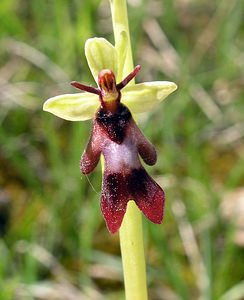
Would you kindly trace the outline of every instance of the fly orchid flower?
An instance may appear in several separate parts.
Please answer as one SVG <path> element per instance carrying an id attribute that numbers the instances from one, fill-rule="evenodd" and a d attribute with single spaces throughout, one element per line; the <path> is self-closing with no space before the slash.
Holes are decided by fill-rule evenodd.
<path id="1" fill-rule="evenodd" d="M 161 223 L 163 218 L 164 204 L 165 197 L 162 189 L 148 174 L 140 162 L 139 155 L 147 165 L 154 165 L 157 159 L 157 155 L 154 147 L 144 136 L 133 119 L 131 112 L 141 112 L 146 111 L 162 100 L 178 87 L 172 82 L 149 82 L 133 85 L 127 85 L 140 72 L 140 65 L 136 66 L 134 70 L 120 82 L 116 83 L 116 75 L 121 73 L 123 66 L 117 57 L 119 51 L 107 41 L 101 37 L 87 40 L 85 47 L 86 56 L 93 75 L 98 84 L 98 88 L 82 84 L 75 81 L 71 82 L 73 86 L 85 92 L 77 94 L 63 95 L 48 99 L 44 104 L 44 109 L 64 119 L 73 121 L 86 120 L 93 117 L 92 130 L 89 141 L 80 161 L 80 169 L 83 174 L 90 174 L 98 164 L 101 154 L 104 156 L 105 162 L 101 196 L 101 209 L 108 228 L 111 233 L 115 233 L 120 228 L 126 209 L 128 201 L 133 199 L 144 215 L 154 223 Z"/>

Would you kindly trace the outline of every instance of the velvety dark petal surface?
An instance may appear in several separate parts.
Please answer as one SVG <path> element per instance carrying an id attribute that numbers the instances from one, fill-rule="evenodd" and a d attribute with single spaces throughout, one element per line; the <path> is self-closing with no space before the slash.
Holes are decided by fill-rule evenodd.
<path id="1" fill-rule="evenodd" d="M 101 209 L 108 228 L 111 233 L 117 232 L 121 225 L 127 206 L 128 200 L 134 200 L 139 208 L 149 220 L 155 223 L 161 223 L 163 218 L 164 206 L 164 192 L 156 182 L 147 174 L 146 170 L 142 166 L 138 154 L 141 156 L 145 163 L 151 165 L 155 163 L 157 158 L 156 151 L 153 145 L 146 139 L 133 120 L 130 112 L 124 105 L 120 104 L 116 112 L 112 113 L 102 108 L 99 109 L 94 120 L 92 132 L 89 141 L 81 159 L 80 169 L 83 174 L 89 174 L 96 166 L 102 153 L 105 159 L 105 169 L 102 187 L 101 202 Z"/>
<path id="2" fill-rule="evenodd" d="M 164 192 L 161 188 L 147 173 L 143 168 L 139 169 L 132 170 L 131 174 L 127 177 L 128 183 L 128 190 L 132 199 L 134 200 L 140 209 L 145 215 L 148 218 L 153 222 L 159 224 L 161 223 L 163 218 L 165 197 Z"/>
<path id="3" fill-rule="evenodd" d="M 117 232 L 121 225 L 127 206 L 128 201 L 132 199 L 135 201 L 139 208 L 149 220 L 157 224 L 161 223 L 163 218 L 165 197 L 164 192 L 160 187 L 147 173 L 144 168 L 134 169 L 128 174 L 116 173 L 104 175 L 101 200 L 101 209 L 105 219 L 108 228 L 111 233 Z"/>
<path id="4" fill-rule="evenodd" d="M 91 155 L 89 156 L 90 153 L 84 152 L 81 158 L 80 163 L 80 171 L 84 174 L 88 174 L 90 173 L 94 170 L 98 163 L 100 158 L 100 155 L 94 156 L 96 155 Z"/>
<path id="5" fill-rule="evenodd" d="M 127 184 L 122 174 L 118 173 L 108 174 L 104 174 L 103 182 L 101 200 L 101 209 L 106 222 L 108 228 L 111 233 L 117 232 L 121 225 L 124 215 L 126 211 L 127 203 L 129 199 L 128 193 Z"/>
<path id="6" fill-rule="evenodd" d="M 131 114 L 127 107 L 120 103 L 118 109 L 116 113 L 110 113 L 106 111 L 105 112 L 102 108 L 98 110 L 96 117 L 96 120 L 101 127 L 102 127 L 104 131 L 111 140 L 119 144 L 121 144 L 125 138 L 126 130 L 129 124 L 129 120 L 131 119 Z"/>
<path id="7" fill-rule="evenodd" d="M 101 135 L 98 127 L 96 123 L 97 122 L 93 122 L 93 126 L 89 141 L 88 142 L 85 150 L 82 155 L 80 162 L 80 169 L 83 174 L 88 174 L 94 170 L 98 163 L 100 158 L 101 152 L 101 148 L 103 136 Z"/>

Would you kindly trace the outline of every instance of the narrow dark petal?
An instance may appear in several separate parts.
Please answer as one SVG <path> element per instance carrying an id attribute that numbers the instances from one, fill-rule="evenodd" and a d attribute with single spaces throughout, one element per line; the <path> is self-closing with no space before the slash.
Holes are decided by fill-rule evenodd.
<path id="1" fill-rule="evenodd" d="M 128 200 L 127 183 L 124 178 L 122 174 L 119 173 L 107 174 L 105 172 L 103 180 L 101 200 L 101 209 L 109 231 L 112 233 L 116 233 L 120 227 L 126 210 Z"/>
<path id="2" fill-rule="evenodd" d="M 75 87 L 83 91 L 87 91 L 86 92 L 95 94 L 100 95 L 100 89 L 92 87 L 93 86 L 88 86 L 80 83 L 76 81 L 72 81 L 70 84 Z"/>
<path id="3" fill-rule="evenodd" d="M 129 174 L 127 179 L 128 181 L 128 190 L 132 199 L 134 200 L 140 209 L 145 215 L 149 219 L 153 222 L 159 224 L 162 222 L 163 218 L 165 197 L 164 192 L 161 188 L 147 173 L 142 167 L 141 169 L 135 169 Z"/>
<path id="4" fill-rule="evenodd" d="M 133 71 L 123 80 L 118 84 L 117 85 L 118 90 L 120 90 L 126 86 L 139 72 L 141 68 L 140 64 L 139 66 L 138 64 Z"/>

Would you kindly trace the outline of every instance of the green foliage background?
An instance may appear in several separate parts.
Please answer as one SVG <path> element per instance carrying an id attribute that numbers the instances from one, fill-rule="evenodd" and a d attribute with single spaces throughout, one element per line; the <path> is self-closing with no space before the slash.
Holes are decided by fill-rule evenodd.
<path id="1" fill-rule="evenodd" d="M 103 36 L 113 42 L 112 29 L 108 1 L 88 0 L 53 1 L 49 0 L 1 0 L 0 7 L 0 233 L 0 299 L 124 299 L 118 235 L 111 236 L 106 228 L 99 209 L 99 195 L 101 180 L 101 173 L 99 168 L 87 178 L 79 173 L 79 160 L 89 135 L 90 122 L 74 123 L 61 120 L 42 111 L 42 105 L 46 98 L 59 94 L 76 92 L 68 85 L 71 80 L 94 84 L 85 59 L 83 46 L 86 39 L 95 36 Z M 131 33 L 135 63 L 143 66 L 137 81 L 168 80 L 176 82 L 180 88 L 155 110 L 138 117 L 139 124 L 145 134 L 156 146 L 159 155 L 157 166 L 147 169 L 165 189 L 167 197 L 164 225 L 157 226 L 144 219 L 145 241 L 150 299 L 207 299 L 244 299 L 244 189 L 244 106 L 243 102 L 244 64 L 243 56 L 244 42 L 244 1 L 144 0 L 130 0 L 128 4 Z"/>

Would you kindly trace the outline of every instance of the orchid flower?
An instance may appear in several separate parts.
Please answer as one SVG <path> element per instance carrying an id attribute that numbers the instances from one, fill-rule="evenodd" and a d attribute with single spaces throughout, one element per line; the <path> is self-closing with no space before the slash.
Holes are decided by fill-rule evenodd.
<path id="1" fill-rule="evenodd" d="M 81 121 L 93 118 L 92 132 L 86 148 L 81 158 L 80 169 L 83 174 L 90 174 L 98 164 L 101 154 L 104 156 L 105 162 L 101 196 L 101 209 L 108 228 L 111 233 L 115 233 L 120 228 L 126 209 L 128 201 L 133 199 L 146 217 L 155 223 L 161 223 L 163 218 L 164 204 L 164 192 L 161 188 L 147 173 L 141 163 L 139 155 L 147 165 L 155 165 L 157 158 L 155 148 L 144 136 L 134 121 L 131 113 L 138 113 L 147 111 L 152 108 L 178 87 L 174 83 L 166 81 L 147 82 L 133 85 L 128 85 L 140 71 L 139 65 L 127 76 L 121 80 L 123 65 L 125 41 L 122 35 L 121 42 L 115 47 L 103 38 L 97 38 L 89 39 L 85 45 L 85 53 L 90 69 L 98 87 L 88 86 L 75 81 L 71 82 L 72 86 L 84 91 L 83 93 L 62 95 L 48 99 L 44 104 L 43 109 L 61 118 L 72 121 Z"/>

